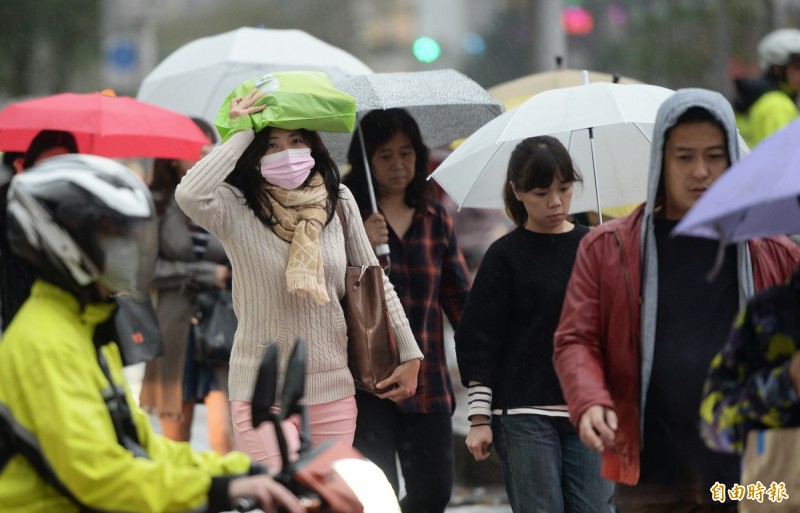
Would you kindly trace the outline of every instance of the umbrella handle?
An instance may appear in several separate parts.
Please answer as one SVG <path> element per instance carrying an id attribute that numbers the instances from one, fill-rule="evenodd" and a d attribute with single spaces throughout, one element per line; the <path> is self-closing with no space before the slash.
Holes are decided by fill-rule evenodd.
<path id="1" fill-rule="evenodd" d="M 389 245 L 384 243 L 377 246 L 374 249 L 376 256 L 380 256 L 389 255 L 390 251 Z"/>
<path id="2" fill-rule="evenodd" d="M 381 267 L 386 275 L 388 276 L 391 265 L 390 250 L 389 245 L 384 243 L 379 245 L 374 248 L 374 251 L 378 259 L 380 267 Z"/>

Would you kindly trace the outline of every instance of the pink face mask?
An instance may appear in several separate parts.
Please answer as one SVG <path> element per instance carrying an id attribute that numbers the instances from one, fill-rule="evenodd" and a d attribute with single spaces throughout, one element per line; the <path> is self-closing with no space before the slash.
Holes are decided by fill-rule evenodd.
<path id="1" fill-rule="evenodd" d="M 311 170 L 315 164 L 310 148 L 302 148 L 298 149 L 289 149 L 276 153 L 264 156 L 261 161 L 261 173 L 265 180 L 274 185 L 287 190 L 293 190 L 300 186 L 306 179 L 309 175 Z"/>

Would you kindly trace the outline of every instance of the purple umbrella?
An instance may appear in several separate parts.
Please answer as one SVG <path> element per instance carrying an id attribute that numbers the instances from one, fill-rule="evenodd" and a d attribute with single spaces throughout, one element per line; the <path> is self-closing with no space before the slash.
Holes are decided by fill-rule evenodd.
<path id="1" fill-rule="evenodd" d="M 686 214 L 674 230 L 676 234 L 696 236 L 721 240 L 726 243 L 738 242 L 778 234 L 800 234 L 800 204 L 797 199 L 800 194 L 800 118 L 763 141 L 722 175 Z"/>

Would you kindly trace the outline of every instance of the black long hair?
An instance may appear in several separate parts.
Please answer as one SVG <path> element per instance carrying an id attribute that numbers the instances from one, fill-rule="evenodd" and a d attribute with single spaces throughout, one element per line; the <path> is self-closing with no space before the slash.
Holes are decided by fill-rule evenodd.
<path id="1" fill-rule="evenodd" d="M 73 134 L 67 131 L 55 130 L 41 130 L 33 139 L 29 145 L 24 155 L 23 168 L 27 169 L 33 166 L 42 153 L 53 148 L 63 147 L 69 153 L 78 153 L 78 148 L 77 143 Z"/>
<path id="2" fill-rule="evenodd" d="M 427 181 L 429 150 L 423 141 L 417 122 L 405 109 L 393 108 L 384 110 L 373 110 L 362 118 L 352 138 L 347 155 L 351 170 L 344 180 L 345 185 L 350 189 L 362 213 L 371 210 L 366 173 L 359 131 L 363 133 L 364 144 L 367 158 L 370 162 L 377 149 L 389 141 L 395 134 L 404 133 L 410 140 L 416 156 L 415 174 L 405 191 L 405 204 L 418 210 L 426 205 L 431 195 L 431 190 Z M 372 177 L 373 186 L 377 198 L 381 195 L 379 186 Z"/>
<path id="3" fill-rule="evenodd" d="M 527 222 L 528 214 L 522 201 L 518 200 L 514 194 L 514 188 L 521 192 L 526 192 L 536 188 L 548 188 L 556 177 L 563 182 L 582 182 L 583 178 L 576 168 L 568 151 L 558 139 L 550 136 L 538 136 L 524 139 L 515 148 L 510 157 L 503 194 L 506 211 L 509 216 L 517 226 L 523 226 Z"/>
<path id="4" fill-rule="evenodd" d="M 233 170 L 224 180 L 238 189 L 242 194 L 245 203 L 262 223 L 271 228 L 276 222 L 272 220 L 272 209 L 265 187 L 265 181 L 260 172 L 261 159 L 266 155 L 268 149 L 271 127 L 267 127 L 255 134 L 254 139 L 245 150 L 238 160 Z M 338 202 L 341 179 L 338 168 L 330 156 L 328 151 L 317 132 L 300 129 L 298 131 L 311 150 L 311 155 L 315 163 L 309 176 L 303 184 L 304 187 L 317 171 L 323 178 L 328 195 L 325 208 L 328 215 L 327 223 L 331 221 Z"/>
<path id="5" fill-rule="evenodd" d="M 153 175 L 149 188 L 151 191 L 155 202 L 157 215 L 162 216 L 170 201 L 174 196 L 175 190 L 181 180 L 178 169 L 178 161 L 174 159 L 169 159 L 157 158 L 153 164 Z M 207 122 L 201 118 L 191 117 L 192 121 L 202 130 L 209 139 L 212 144 L 216 144 L 217 138 L 215 129 Z"/>

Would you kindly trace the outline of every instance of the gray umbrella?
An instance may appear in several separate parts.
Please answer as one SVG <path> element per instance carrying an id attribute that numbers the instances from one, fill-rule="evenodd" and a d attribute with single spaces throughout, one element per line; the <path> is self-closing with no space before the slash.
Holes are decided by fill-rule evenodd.
<path id="1" fill-rule="evenodd" d="M 503 112 L 502 104 L 495 99 L 481 86 L 465 75 L 451 68 L 433 71 L 382 73 L 347 76 L 332 80 L 337 88 L 355 97 L 357 112 L 359 118 L 374 109 L 405 108 L 417 122 L 426 145 L 431 148 L 443 145 L 470 134 Z M 334 161 L 341 164 L 347 162 L 347 152 L 352 134 L 325 133 L 321 135 Z"/>
<path id="2" fill-rule="evenodd" d="M 358 119 L 373 110 L 396 108 L 404 108 L 416 120 L 425 143 L 429 148 L 438 147 L 470 134 L 503 112 L 503 106 L 477 83 L 461 73 L 451 69 L 421 72 L 378 73 L 366 75 L 355 75 L 334 79 L 334 85 L 355 98 Z M 322 131 L 321 135 L 334 161 L 340 164 L 347 162 L 347 153 L 352 135 Z M 372 210 L 378 211 L 370 172 L 367 171 L 367 181 Z M 375 248 L 376 255 L 388 257 L 389 249 L 388 244 L 382 244 Z M 366 170 L 370 168 L 367 156 L 362 154 Z M 362 140 L 361 149 L 365 148 Z"/>

